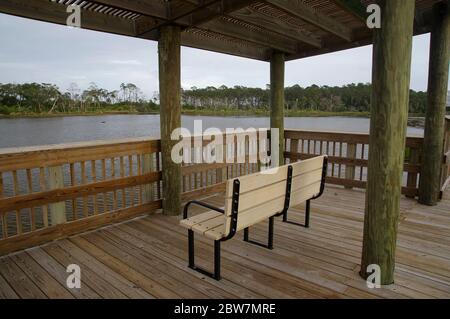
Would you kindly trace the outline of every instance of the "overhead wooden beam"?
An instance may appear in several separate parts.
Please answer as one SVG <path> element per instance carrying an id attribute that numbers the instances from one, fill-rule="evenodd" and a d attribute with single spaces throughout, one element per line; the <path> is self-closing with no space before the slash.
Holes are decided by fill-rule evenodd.
<path id="1" fill-rule="evenodd" d="M 285 23 L 277 19 L 274 19 L 264 14 L 249 8 L 243 8 L 243 9 L 232 12 L 229 16 L 247 23 L 255 25 L 262 28 L 279 34 L 284 36 L 307 44 L 312 46 L 316 48 L 321 48 L 323 45 L 322 40 L 314 37 L 309 36 L 305 34 L 298 28 Z"/>
<path id="2" fill-rule="evenodd" d="M 366 9 L 362 3 L 361 0 L 333 0 L 333 2 L 341 8 L 349 13 L 359 20 L 364 23 L 366 23 L 366 19 L 367 15 Z"/>
<path id="3" fill-rule="evenodd" d="M 165 25 L 177 24 L 183 26 L 192 26 L 192 17 L 196 14 L 200 14 L 204 12 L 209 12 L 209 7 L 214 4 L 218 4 L 219 0 L 204 0 L 201 4 L 197 5 L 192 5 L 189 3 L 182 3 L 182 6 L 178 2 L 178 6 L 170 6 L 171 2 L 168 2 L 168 13 L 166 21 L 159 21 L 150 28 L 139 34 L 139 36 L 145 37 L 149 34 L 155 34 L 159 28 Z"/>
<path id="4" fill-rule="evenodd" d="M 352 33 L 351 29 L 329 17 L 316 11 L 309 6 L 300 1 L 272 0 L 266 0 L 266 2 L 280 9 L 281 9 L 294 16 L 321 29 L 333 34 L 345 40 L 350 42 L 353 40 Z"/>
<path id="5" fill-rule="evenodd" d="M 0 12 L 13 15 L 62 25 L 66 25 L 67 19 L 70 15 L 66 11 L 67 6 L 62 4 L 51 2 L 47 0 L 0 0 Z M 81 28 L 129 36 L 135 36 L 135 26 L 132 20 L 117 17 L 87 10 L 81 10 Z"/>
<path id="6" fill-rule="evenodd" d="M 225 41 L 219 38 L 214 37 L 210 35 L 205 35 L 206 32 L 202 30 L 194 28 L 181 33 L 182 46 L 184 46 L 216 52 L 259 60 L 264 61 L 268 61 L 270 58 L 270 49 L 263 47 L 240 42 L 241 41 L 225 40 Z"/>
<path id="7" fill-rule="evenodd" d="M 248 6 L 254 3 L 258 2 L 258 0 L 228 0 L 226 1 L 222 1 L 212 6 L 207 7 L 203 9 L 193 13 L 190 17 L 190 22 L 189 26 L 197 26 L 217 18 Z"/>
<path id="8" fill-rule="evenodd" d="M 298 53 L 298 42 L 290 40 L 276 34 L 271 34 L 254 28 L 243 26 L 238 23 L 232 21 L 226 21 L 225 19 L 219 18 L 219 19 L 202 24 L 199 28 L 206 30 L 215 32 L 239 39 L 254 43 L 278 50 L 279 51 L 287 53 Z"/>
<path id="9" fill-rule="evenodd" d="M 136 13 L 148 16 L 164 19 L 168 19 L 166 6 L 160 2 L 156 1 L 134 0 L 90 0 L 90 2 L 99 4 Z"/>
<path id="10" fill-rule="evenodd" d="M 342 42 L 341 40 L 337 39 L 333 41 L 328 40 L 323 46 L 322 48 L 306 48 L 300 49 L 299 53 L 286 56 L 286 61 L 288 61 L 310 57 L 335 52 L 341 51 L 364 46 L 369 45 L 373 43 L 373 31 L 370 29 L 364 27 L 354 32 L 354 41 L 350 42 Z"/>

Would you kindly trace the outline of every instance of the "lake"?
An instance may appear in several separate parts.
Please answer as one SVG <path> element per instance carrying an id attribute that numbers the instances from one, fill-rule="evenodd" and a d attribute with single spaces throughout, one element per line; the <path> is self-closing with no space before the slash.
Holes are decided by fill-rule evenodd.
<path id="1" fill-rule="evenodd" d="M 98 140 L 146 136 L 159 137 L 159 115 L 105 115 L 101 116 L 77 116 L 41 118 L 0 119 L 0 148 L 9 147 L 56 144 L 61 143 Z M 299 129 L 323 131 L 358 132 L 365 133 L 369 132 L 370 120 L 366 118 L 338 117 L 292 117 L 285 119 L 285 128 L 290 129 Z M 223 130 L 227 128 L 247 128 L 251 127 L 258 128 L 266 128 L 270 125 L 269 118 L 261 117 L 226 117 L 204 116 L 182 116 L 182 125 L 192 131 L 196 120 L 202 120 L 204 130 L 211 127 L 215 127 Z M 423 129 L 408 127 L 408 136 L 423 136 Z"/>

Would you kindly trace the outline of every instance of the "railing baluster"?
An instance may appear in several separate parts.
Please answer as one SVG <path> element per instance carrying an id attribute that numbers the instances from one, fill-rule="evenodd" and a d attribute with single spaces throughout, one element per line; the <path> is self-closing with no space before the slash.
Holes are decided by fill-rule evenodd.
<path id="1" fill-rule="evenodd" d="M 94 160 L 95 161 L 91 161 L 91 169 L 92 181 L 93 183 L 97 182 L 96 165 L 96 161 Z M 98 207 L 97 194 L 95 194 L 91 197 L 93 197 L 94 215 L 97 215 L 98 213 Z"/>
<path id="2" fill-rule="evenodd" d="M 361 144 L 361 159 L 364 159 L 365 157 L 365 146 L 366 146 L 365 144 Z M 359 180 L 362 181 L 363 181 L 364 166 L 361 165 L 360 168 L 360 176 Z"/>
<path id="3" fill-rule="evenodd" d="M 353 143 L 348 143 L 347 146 L 347 157 L 348 159 L 352 159 L 356 158 L 356 156 L 357 144 Z M 355 165 L 346 165 L 346 169 L 345 176 L 347 180 L 352 180 L 352 182 L 355 178 Z M 352 187 L 350 186 L 346 186 L 347 189 L 352 189 Z"/>
<path id="4" fill-rule="evenodd" d="M 112 158 L 111 159 L 111 175 L 112 179 L 115 179 L 116 177 L 116 162 L 114 157 Z M 118 209 L 117 190 L 115 190 L 112 192 L 113 200 L 113 209 L 114 211 Z"/>
<path id="5" fill-rule="evenodd" d="M 418 177 L 418 173 L 416 172 L 408 172 L 407 175 L 407 187 L 412 188 L 416 188 L 417 186 Z M 410 148 L 410 164 L 415 165 L 419 163 L 420 158 L 420 154 L 416 148 Z M 415 198 L 415 196 L 411 195 L 407 195 L 408 198 Z"/>
<path id="6" fill-rule="evenodd" d="M 0 214 L 2 221 L 2 233 L 3 237 L 1 238 L 5 239 L 8 237 L 7 226 L 6 212 L 0 212 Z M 0 198 L 4 197 L 3 196 L 3 172 L 0 172 Z"/>
<path id="7" fill-rule="evenodd" d="M 129 191 L 130 197 L 130 205 L 133 206 L 135 205 L 135 188 L 134 186 L 130 188 L 130 193 Z M 130 177 L 134 175 L 133 172 L 133 160 L 132 155 L 129 155 L 128 157 L 129 171 L 129 175 Z"/>
<path id="8" fill-rule="evenodd" d="M 333 162 L 331 162 L 331 176 L 335 177 L 334 176 L 334 173 L 336 164 Z M 333 144 L 333 157 L 337 156 L 336 155 L 336 142 L 334 141 L 330 142 Z"/>
<path id="9" fill-rule="evenodd" d="M 296 139 L 291 139 L 290 142 L 290 152 L 293 156 L 294 158 L 298 152 L 298 145 L 299 141 Z M 290 162 L 293 162 L 292 158 L 291 157 Z"/>
<path id="10" fill-rule="evenodd" d="M 13 172 L 12 170 L 13 178 L 13 184 L 14 196 L 18 196 L 20 195 L 19 188 L 19 184 L 17 172 L 15 169 Z M 22 232 L 22 224 L 20 210 L 16 210 L 15 212 L 16 218 L 16 229 L 17 235 L 21 234 Z"/>
<path id="11" fill-rule="evenodd" d="M 124 159 L 122 155 L 120 158 L 120 177 L 125 177 L 125 168 Z M 120 191 L 122 191 L 122 206 L 120 207 L 125 208 L 126 206 L 126 188 L 124 188 Z"/>
<path id="12" fill-rule="evenodd" d="M 156 170 L 157 172 L 161 171 L 161 165 L 160 152 L 156 152 L 158 153 L 155 153 L 156 161 Z M 161 193 L 161 185 L 162 181 L 159 181 L 156 183 L 157 187 L 157 198 L 160 199 L 162 198 Z"/>
<path id="13" fill-rule="evenodd" d="M 71 184 L 72 186 L 76 186 L 76 180 L 74 163 L 71 163 L 70 166 L 70 174 Z M 73 220 L 77 220 L 77 203 L 76 199 L 73 199 L 72 202 L 72 212 Z"/>
<path id="14" fill-rule="evenodd" d="M 339 155 L 340 159 L 342 159 L 343 151 L 342 142 L 340 142 L 339 145 Z M 342 174 L 341 176 L 342 168 L 342 164 L 340 163 L 338 167 L 338 177 L 341 178 Z"/>
<path id="15" fill-rule="evenodd" d="M 84 162 L 81 162 L 81 177 L 82 183 L 83 185 L 87 184 L 86 166 L 86 162 L 82 161 Z M 88 205 L 88 198 L 89 197 L 85 196 L 83 198 L 83 213 L 84 217 L 88 217 L 89 216 Z"/>
<path id="16" fill-rule="evenodd" d="M 45 176 L 45 171 L 43 167 L 39 168 L 39 175 L 40 187 L 40 191 L 42 192 L 47 190 Z M 44 227 L 48 227 L 48 207 L 47 205 L 43 205 L 42 208 L 42 215 L 43 223 Z"/>
<path id="17" fill-rule="evenodd" d="M 34 231 L 36 228 L 36 211 L 35 207 L 31 207 L 30 212 L 31 230 L 32 231 Z M 32 175 L 31 170 L 32 169 L 27 169 L 26 171 L 27 175 L 28 191 L 30 194 L 33 193 Z"/>
<path id="18" fill-rule="evenodd" d="M 102 176 L 103 181 L 105 181 L 107 180 L 106 173 L 106 160 L 105 158 L 101 160 Z M 103 200 L 103 213 L 107 212 L 108 211 L 107 204 L 107 194 L 105 193 L 102 194 Z"/>
<path id="19" fill-rule="evenodd" d="M 142 171 L 142 159 L 141 155 L 137 155 L 137 175 L 139 176 L 143 174 Z M 138 188 L 139 191 L 138 196 L 138 204 L 141 205 L 142 205 L 143 201 L 142 196 L 142 189 L 143 191 L 142 185 L 139 185 Z"/>

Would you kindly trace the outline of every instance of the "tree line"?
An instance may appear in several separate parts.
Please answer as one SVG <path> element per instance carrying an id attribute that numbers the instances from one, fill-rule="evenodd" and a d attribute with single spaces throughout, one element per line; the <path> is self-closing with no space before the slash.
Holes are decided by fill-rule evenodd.
<path id="1" fill-rule="evenodd" d="M 5 84 L 0 84 L 0 113 L 6 114 L 15 113 L 91 113 L 111 111 L 134 112 L 147 112 L 157 109 L 156 104 L 145 99 L 141 90 L 134 83 L 122 83 L 119 89 L 111 91 L 101 88 L 96 83 L 91 83 L 85 90 L 81 90 L 77 84 L 72 83 L 65 92 L 61 91 L 56 85 L 45 83 Z"/>
<path id="2" fill-rule="evenodd" d="M 145 98 L 139 87 L 132 83 L 122 83 L 119 89 L 111 91 L 100 88 L 96 83 L 91 83 L 87 89 L 82 90 L 73 82 L 66 91 L 61 91 L 55 84 L 42 83 L 0 84 L 0 113 L 6 114 L 15 113 L 79 113 L 116 111 L 127 112 L 155 112 L 159 111 L 157 94 L 151 99 Z M 312 85 L 304 88 L 298 85 L 285 88 L 285 106 L 287 110 L 339 112 L 370 112 L 371 85 L 360 83 L 336 87 Z M 255 111 L 268 110 L 270 102 L 270 87 L 262 88 L 253 88 L 241 86 L 228 87 L 224 86 L 216 87 L 211 86 L 204 88 L 193 87 L 181 92 L 183 108 L 189 110 L 232 110 Z M 424 114 L 426 106 L 426 92 L 417 92 L 410 90 L 410 113 Z"/>
<path id="3" fill-rule="evenodd" d="M 351 84 L 339 87 L 321 86 L 314 85 L 304 88 L 298 85 L 285 88 L 285 107 L 289 110 L 303 110 L 337 112 L 370 112 L 371 96 L 371 85 L 360 83 L 358 84 Z M 199 109 L 220 109 L 225 108 L 250 110 L 255 109 L 269 109 L 270 99 L 270 87 L 267 85 L 266 89 L 256 88 L 249 88 L 241 86 L 237 86 L 231 87 L 221 86 L 217 88 L 212 87 L 200 88 L 193 87 L 189 90 L 184 90 L 182 96 L 183 104 L 185 108 Z M 424 114 L 426 107 L 426 92 L 418 92 L 410 90 L 410 113 Z"/>

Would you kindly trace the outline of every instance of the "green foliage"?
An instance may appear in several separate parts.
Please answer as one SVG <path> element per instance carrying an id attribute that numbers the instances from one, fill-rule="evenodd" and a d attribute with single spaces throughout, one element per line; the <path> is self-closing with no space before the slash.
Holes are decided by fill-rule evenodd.
<path id="1" fill-rule="evenodd" d="M 151 113 L 160 112 L 156 97 L 152 100 L 145 99 L 140 89 L 132 83 L 121 83 L 119 90 L 109 91 L 98 87 L 95 83 L 91 83 L 88 88 L 82 91 L 76 84 L 71 84 L 67 91 L 63 92 L 55 85 L 43 83 L 27 83 L 23 84 L 0 84 L 0 114 L 6 115 L 23 114 L 36 114 L 107 113 L 115 112 L 126 113 Z M 285 104 L 288 116 L 310 116 L 314 114 L 326 115 L 340 113 L 355 116 L 359 115 L 363 116 L 370 113 L 371 85 L 359 83 L 338 87 L 320 86 L 314 85 L 304 88 L 297 85 L 285 88 Z M 252 88 L 240 86 L 229 87 L 221 86 L 217 88 L 212 86 L 204 88 L 193 88 L 182 91 L 182 105 L 185 113 L 224 115 L 268 115 L 269 110 L 270 88 Z M 410 98 L 410 112 L 419 115 L 424 114 L 426 109 L 426 93 L 411 91 Z"/>
<path id="2" fill-rule="evenodd" d="M 320 112 L 341 112 L 366 113 L 370 112 L 371 96 L 371 84 L 352 84 L 341 87 L 333 87 L 313 85 L 305 88 L 296 85 L 285 88 L 285 99 L 286 109 L 294 113 L 297 111 Z M 225 86 L 218 87 L 220 88 L 210 87 L 200 89 L 195 87 L 188 90 L 184 90 L 182 96 L 183 104 L 185 110 L 212 110 L 216 111 L 220 110 L 259 111 L 269 110 L 269 104 L 270 92 L 269 88 L 264 89 L 256 88 L 248 88 L 240 86 L 229 88 Z M 425 114 L 426 100 L 426 93 L 411 91 L 410 113 Z"/>

